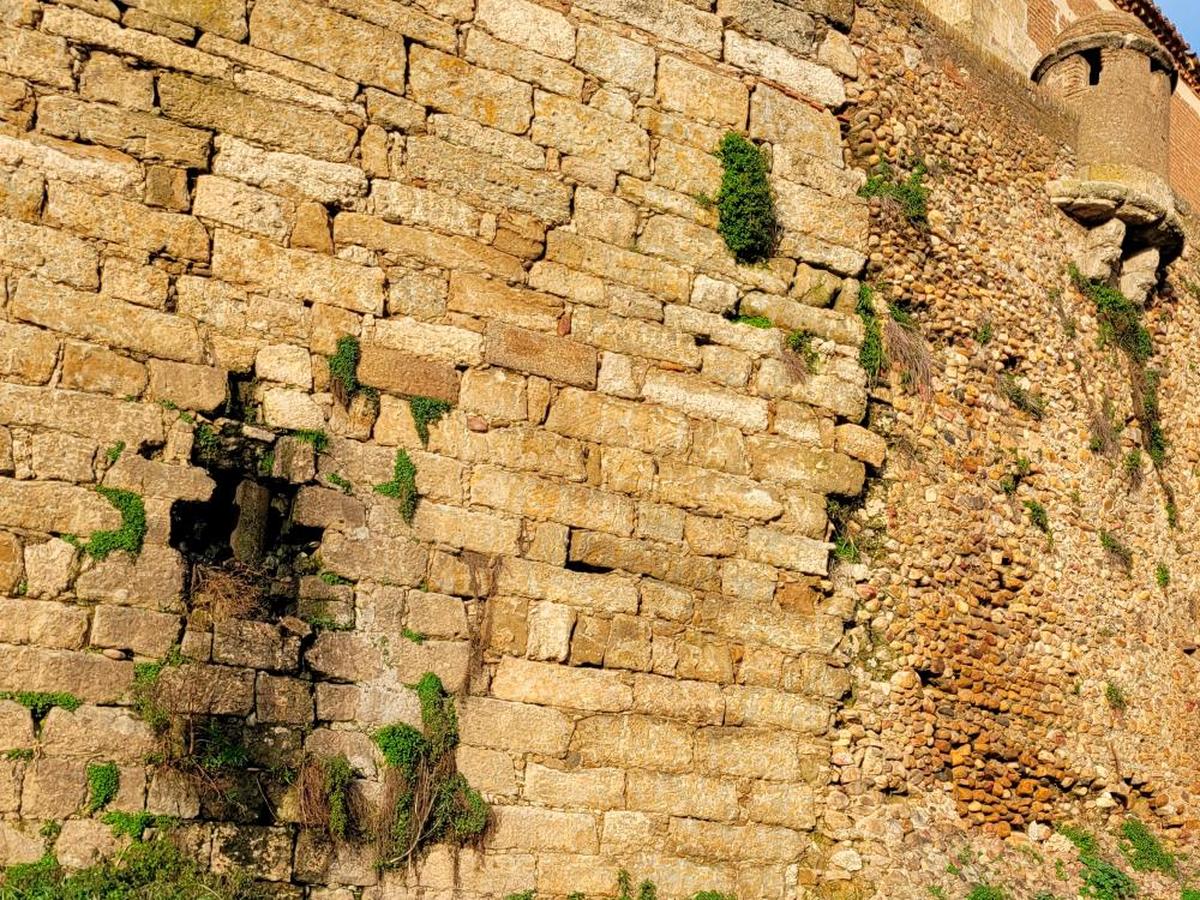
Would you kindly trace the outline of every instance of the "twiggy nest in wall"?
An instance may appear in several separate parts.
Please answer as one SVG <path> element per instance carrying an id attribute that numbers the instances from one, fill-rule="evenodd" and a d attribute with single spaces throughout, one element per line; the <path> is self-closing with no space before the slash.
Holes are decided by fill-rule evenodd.
<path id="1" fill-rule="evenodd" d="M 238 618 L 250 618 L 263 611 L 264 592 L 258 575 L 247 567 L 234 563 L 223 566 L 197 565 L 193 568 L 190 591 L 192 612 L 204 612 L 215 622 Z"/>

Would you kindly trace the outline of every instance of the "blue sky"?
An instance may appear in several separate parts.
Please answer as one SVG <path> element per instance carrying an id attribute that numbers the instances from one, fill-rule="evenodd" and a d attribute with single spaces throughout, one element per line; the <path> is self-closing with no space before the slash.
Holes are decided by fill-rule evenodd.
<path id="1" fill-rule="evenodd" d="M 1160 7 L 1179 29 L 1194 49 L 1200 51 L 1200 4 L 1195 0 L 1157 0 Z"/>

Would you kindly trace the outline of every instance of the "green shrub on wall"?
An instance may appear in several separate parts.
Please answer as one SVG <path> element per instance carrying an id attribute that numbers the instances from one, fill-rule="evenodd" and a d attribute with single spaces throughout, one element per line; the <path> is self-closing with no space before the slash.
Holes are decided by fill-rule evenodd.
<path id="1" fill-rule="evenodd" d="M 775 207 L 768 179 L 768 161 L 763 151 L 741 135 L 730 131 L 723 138 L 716 152 L 723 167 L 721 188 L 715 200 L 719 215 L 718 231 L 737 260 L 742 263 L 757 263 L 769 258 L 774 248 L 778 229 Z"/>

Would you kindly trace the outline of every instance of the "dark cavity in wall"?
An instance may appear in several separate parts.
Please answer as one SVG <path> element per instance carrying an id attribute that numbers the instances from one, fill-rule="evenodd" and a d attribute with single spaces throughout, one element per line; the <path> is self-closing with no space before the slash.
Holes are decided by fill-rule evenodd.
<path id="1" fill-rule="evenodd" d="M 295 613 L 299 577 L 312 571 L 314 554 L 324 530 L 294 524 L 292 510 L 300 485 L 276 475 L 275 454 L 280 443 L 297 444 L 296 440 L 270 440 L 273 436 L 228 419 L 197 425 L 191 462 L 205 469 L 216 485 L 210 498 L 204 501 L 178 501 L 172 506 L 170 544 L 181 552 L 189 568 L 188 582 L 191 607 L 207 607 L 214 618 L 250 618 L 272 620 Z"/>

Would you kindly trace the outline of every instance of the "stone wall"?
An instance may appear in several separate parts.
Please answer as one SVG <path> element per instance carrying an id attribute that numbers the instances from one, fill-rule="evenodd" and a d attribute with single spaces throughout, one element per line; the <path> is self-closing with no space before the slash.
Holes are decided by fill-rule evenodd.
<path id="1" fill-rule="evenodd" d="M 858 66 L 848 38 L 851 0 L 535 4 L 526 0 L 229 0 L 200 4 L 170 0 L 19 0 L 5 5 L 0 33 L 0 276 L 0 592 L 0 864 L 32 862 L 49 849 L 67 867 L 86 866 L 124 842 L 84 807 L 88 764 L 117 762 L 122 786 L 110 809 L 179 818 L 172 835 L 217 871 L 246 865 L 280 897 L 499 896 L 535 887 L 542 896 L 610 892 L 621 866 L 673 896 L 711 888 L 750 897 L 791 896 L 860 867 L 849 839 L 822 837 L 835 711 L 851 680 L 842 638 L 856 595 L 830 577 L 826 496 L 858 494 L 885 445 L 866 428 L 856 280 L 868 257 L 868 208 L 844 156 L 838 118 Z M 437 848 L 413 871 L 376 872 L 371 847 L 301 827 L 290 777 L 306 754 L 346 754 L 359 776 L 353 792 L 369 807 L 379 799 L 381 760 L 369 737 L 381 725 L 420 722 L 413 682 L 432 670 L 459 699 L 458 768 L 493 804 L 487 835 L 461 852 Z M 780 255 L 761 266 L 736 266 L 714 228 L 721 168 L 711 153 L 729 129 L 767 144 L 780 213 Z M 149 682 L 202 746 L 216 726 L 238 747 L 239 770 L 197 780 L 164 759 L 137 692 Z M 375 489 L 392 481 L 399 449 L 414 463 L 420 500 L 409 523 L 398 500 Z M 333 383 L 329 361 L 347 335 L 360 345 L 359 392 Z M 422 440 L 409 401 L 417 396 L 453 406 Z M 812 371 L 783 342 L 793 330 L 811 335 Z M 769 329 L 733 321 L 737 310 L 771 317 Z"/>
<path id="2" fill-rule="evenodd" d="M 1088 234 L 1052 205 L 1045 184 L 1073 173 L 1072 119 L 980 47 L 899 0 L 422 0 L 16 1 L 0 12 L 0 764 L 0 866 L 39 859 L 48 849 L 67 867 L 87 866 L 127 843 L 86 807 L 88 765 L 116 762 L 121 788 L 106 810 L 174 817 L 170 837 L 217 872 L 248 865 L 272 897 L 330 899 L 612 896 L 619 868 L 677 898 L 705 889 L 752 897 L 913 900 L 989 882 L 1019 897 L 1077 893 L 1078 856 L 1049 826 L 1082 821 L 1119 862 L 1112 829 L 1134 813 L 1176 849 L 1195 848 L 1195 518 L 1200 445 L 1194 436 L 1200 280 L 1189 249 L 1158 281 L 1145 311 L 1169 452 L 1161 469 L 1151 465 L 1128 360 L 1100 344 L 1096 309 L 1066 274 L 1088 252 Z M 372 844 L 305 826 L 293 778 L 305 758 L 345 754 L 357 771 L 352 794 L 363 817 L 384 805 L 384 763 L 370 736 L 388 723 L 421 724 L 413 683 L 429 671 L 455 695 L 461 735 L 456 767 L 492 804 L 487 832 L 465 848 L 433 847 L 414 868 L 377 872 Z M 765 146 L 781 222 L 776 259 L 738 266 L 716 230 L 721 167 L 711 151 L 733 129 Z M 241 762 L 205 775 L 165 754 L 143 691 L 149 680 L 201 753 L 222 734 Z M 911 223 L 889 199 L 859 199 L 866 172 L 886 160 L 903 176 L 927 163 L 928 222 Z M 860 363 L 862 283 L 872 286 L 892 367 L 870 383 Z M 413 463 L 419 500 L 409 522 L 395 480 L 398 450 Z M 1143 897 L 1178 897 L 1179 881 L 1139 873 Z M 451 406 L 423 436 L 413 397 Z M 359 390 L 339 379 L 349 336 L 357 340 Z M 1027 4 L 1033 41 L 1061 4 Z M 1129 567 L 1099 541 L 1103 532 L 1133 552 Z M 807 333 L 812 365 L 784 340 Z"/>
<path id="3" fill-rule="evenodd" d="M 847 799 L 842 834 L 858 834 L 869 896 L 916 898 L 935 887 L 951 898 L 984 881 L 1019 897 L 1076 895 L 1079 863 L 1075 848 L 1043 826 L 1081 821 L 1104 839 L 1130 814 L 1152 823 L 1177 849 L 1195 846 L 1195 640 L 1193 520 L 1197 453 L 1190 404 L 1198 369 L 1191 333 L 1200 310 L 1193 251 L 1171 266 L 1145 307 L 1170 451 L 1160 470 L 1151 463 L 1128 358 L 1101 338 L 1097 306 L 1073 285 L 1067 269 L 1087 256 L 1088 234 L 1051 206 L 1045 182 L 1073 172 L 1072 150 L 1026 108 L 1039 98 L 989 74 L 993 63 L 902 3 L 863 3 L 851 35 L 860 52 L 862 102 L 850 115 L 850 142 L 857 164 L 924 157 L 935 171 L 928 230 L 915 228 L 884 203 L 872 203 L 871 259 L 865 279 L 913 314 L 930 349 L 933 371 L 928 401 L 912 397 L 899 371 L 871 397 L 870 426 L 889 440 L 888 460 L 853 524 L 867 553 L 857 623 L 846 638 L 859 657 L 852 698 L 841 711 L 835 761 Z M 1178 883 L 1152 878 L 1141 883 L 1142 896 L 1179 897 Z M 1133 552 L 1129 569 L 1101 543 L 1106 533 Z M 1032 510 L 1046 512 L 1048 534 L 1039 528 Z M 1114 842 L 1110 860 L 1123 864 Z"/>

